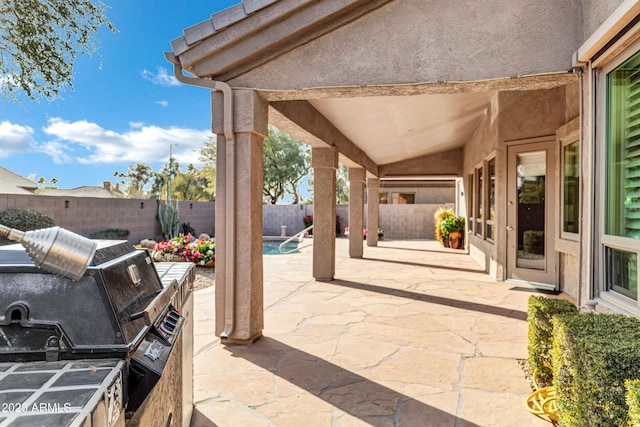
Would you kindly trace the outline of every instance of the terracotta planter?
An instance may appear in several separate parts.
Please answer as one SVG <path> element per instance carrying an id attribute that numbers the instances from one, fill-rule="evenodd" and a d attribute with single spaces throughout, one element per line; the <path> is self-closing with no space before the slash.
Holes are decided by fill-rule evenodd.
<path id="1" fill-rule="evenodd" d="M 215 268 L 215 260 L 211 260 L 213 261 L 210 261 L 200 266 L 207 268 Z"/>
<path id="2" fill-rule="evenodd" d="M 464 235 L 462 231 L 454 231 L 449 233 L 449 238 L 448 240 L 450 244 L 450 247 L 454 249 L 461 249 L 463 246 Z"/>

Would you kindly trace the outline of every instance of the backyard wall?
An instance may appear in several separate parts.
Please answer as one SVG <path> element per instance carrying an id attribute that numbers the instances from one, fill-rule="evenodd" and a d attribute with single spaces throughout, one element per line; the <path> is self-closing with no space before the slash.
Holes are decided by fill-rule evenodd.
<path id="1" fill-rule="evenodd" d="M 455 208 L 453 202 L 444 204 L 379 205 L 379 227 L 384 231 L 385 239 L 435 239 L 433 214 L 441 206 Z M 287 235 L 291 236 L 304 229 L 302 218 L 307 215 L 313 215 L 313 205 L 263 205 L 263 227 L 264 235 L 273 236 L 279 236 L 281 231 L 281 225 L 287 225 Z M 343 235 L 344 228 L 348 226 L 348 205 L 337 205 L 336 213 L 340 218 L 340 227 Z M 367 209 L 365 207 L 365 222 Z"/>
<path id="2" fill-rule="evenodd" d="M 48 215 L 61 227 L 85 236 L 95 232 L 111 228 L 125 229 L 130 231 L 129 241 L 135 243 L 148 238 L 157 240 L 161 238 L 160 226 L 156 218 L 157 205 L 155 200 L 142 199 L 91 198 L 25 195 L 0 195 L 0 212 L 10 208 L 33 209 Z M 434 239 L 433 215 L 439 206 L 454 207 L 452 203 L 443 204 L 380 205 L 379 227 L 384 230 L 386 239 Z M 263 233 L 267 236 L 280 236 L 282 224 L 287 226 L 287 235 L 291 236 L 304 229 L 303 220 L 304 216 L 313 214 L 313 205 L 263 205 Z M 179 223 L 188 223 L 195 229 L 196 234 L 205 233 L 215 236 L 214 202 L 201 202 L 179 201 Z M 336 212 L 340 219 L 340 237 L 348 225 L 348 205 L 337 205 Z"/>
<path id="3" fill-rule="evenodd" d="M 157 209 L 156 200 L 142 199 L 90 198 L 27 195 L 0 195 L 0 212 L 10 208 L 19 208 L 36 210 L 53 218 L 57 225 L 74 232 L 86 236 L 95 232 L 111 228 L 125 229 L 130 231 L 129 241 L 136 243 L 145 238 L 158 239 L 162 236 L 160 226 L 156 219 Z M 197 233 L 214 233 L 214 202 L 198 202 L 180 201 L 179 205 L 180 223 L 190 223 Z"/>

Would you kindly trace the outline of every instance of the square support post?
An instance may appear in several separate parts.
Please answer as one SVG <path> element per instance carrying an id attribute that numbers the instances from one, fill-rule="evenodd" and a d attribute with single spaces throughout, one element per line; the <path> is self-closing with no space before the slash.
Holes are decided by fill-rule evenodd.
<path id="1" fill-rule="evenodd" d="M 351 167 L 348 169 L 349 189 L 349 254 L 351 258 L 362 258 L 363 254 L 363 238 L 362 234 L 364 229 L 364 187 L 366 175 L 365 169 L 360 167 Z"/>
<path id="2" fill-rule="evenodd" d="M 367 228 L 369 231 L 367 235 L 367 246 L 377 246 L 378 240 L 377 231 L 379 227 L 379 190 L 380 186 L 378 178 L 367 178 Z M 375 233 L 370 231 L 375 230 Z"/>
<path id="3" fill-rule="evenodd" d="M 332 281 L 335 275 L 335 249 L 336 227 L 336 172 L 338 165 L 338 150 L 332 146 L 327 148 L 312 148 L 312 166 L 314 170 L 314 190 L 313 267 L 313 277 L 319 281 Z"/>
<path id="4" fill-rule="evenodd" d="M 216 224 L 216 335 L 221 337 L 224 344 L 244 344 L 252 342 L 261 336 L 264 323 L 263 290 L 262 234 L 263 141 L 268 132 L 268 104 L 252 90 L 234 90 L 233 95 L 233 141 L 228 141 L 224 130 L 224 115 L 230 112 L 224 108 L 227 101 L 220 92 L 212 92 L 212 130 L 217 135 Z"/>

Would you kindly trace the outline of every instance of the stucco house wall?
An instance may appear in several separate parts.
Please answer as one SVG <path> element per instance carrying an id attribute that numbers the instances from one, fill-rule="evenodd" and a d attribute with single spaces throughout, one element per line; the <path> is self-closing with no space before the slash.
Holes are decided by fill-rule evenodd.
<path id="1" fill-rule="evenodd" d="M 279 57 L 277 61 L 273 61 L 229 81 L 233 86 L 264 87 L 307 87 L 370 84 L 477 80 L 557 71 L 569 68 L 571 55 L 579 43 L 579 3 L 575 1 L 542 0 L 534 2 L 524 0 L 467 2 L 404 0 L 390 2 L 363 17 Z M 339 67 L 329 66 L 335 63 L 337 56 L 341 62 Z M 216 64 L 205 64 L 208 69 Z"/>

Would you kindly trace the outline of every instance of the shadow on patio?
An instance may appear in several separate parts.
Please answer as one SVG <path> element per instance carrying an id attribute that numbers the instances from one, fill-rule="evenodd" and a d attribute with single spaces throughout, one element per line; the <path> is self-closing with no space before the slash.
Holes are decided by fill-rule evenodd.
<path id="1" fill-rule="evenodd" d="M 491 280 L 468 256 L 440 249 L 436 242 L 416 241 L 386 241 L 376 248 L 365 248 L 365 255 L 378 259 L 348 259 L 348 241 L 337 240 L 336 281 L 328 283 L 314 281 L 311 276 L 311 247 L 298 254 L 265 257 L 265 336 L 251 346 L 222 346 L 213 335 L 213 286 L 196 292 L 195 412 L 192 425 L 206 427 L 221 426 L 434 426 L 469 427 L 473 426 L 550 425 L 526 412 L 522 402 L 530 390 L 519 363 L 526 355 L 527 326 L 525 321 L 526 301 L 531 292 L 510 290 L 511 286 Z"/>

